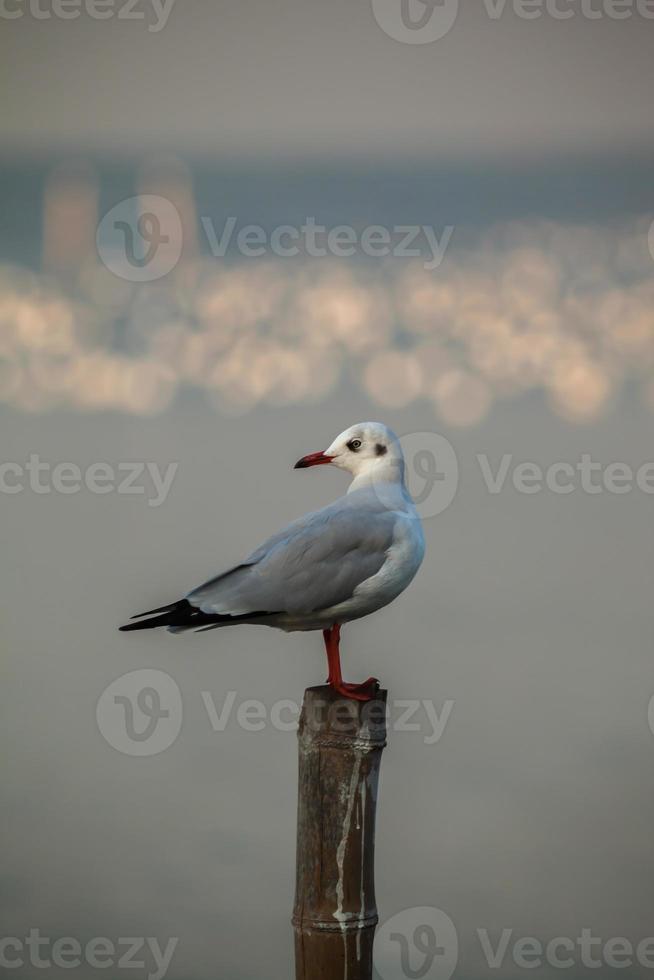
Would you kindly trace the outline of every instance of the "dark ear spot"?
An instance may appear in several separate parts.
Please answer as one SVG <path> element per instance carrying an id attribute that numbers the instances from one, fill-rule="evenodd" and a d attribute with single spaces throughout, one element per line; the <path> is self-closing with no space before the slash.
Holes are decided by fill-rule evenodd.
<path id="1" fill-rule="evenodd" d="M 381 456 L 385 455 L 387 451 L 387 447 L 381 444 L 376 444 L 375 449 L 376 454 L 377 456 Z"/>

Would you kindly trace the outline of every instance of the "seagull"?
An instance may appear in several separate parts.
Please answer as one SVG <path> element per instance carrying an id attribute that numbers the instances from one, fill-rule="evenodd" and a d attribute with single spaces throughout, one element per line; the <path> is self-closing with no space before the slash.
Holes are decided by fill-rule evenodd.
<path id="1" fill-rule="evenodd" d="M 425 548 L 421 522 L 405 483 L 405 464 L 399 439 L 382 423 L 366 422 L 351 426 L 335 438 L 327 449 L 304 456 L 294 466 L 295 470 L 330 464 L 346 471 L 354 477 L 345 495 L 323 508 L 294 521 L 255 550 L 244 561 L 189 592 L 183 599 L 133 617 L 136 621 L 120 627 L 123 632 L 165 627 L 172 633 L 219 628 L 242 623 L 266 625 L 288 631 L 322 631 L 328 663 L 328 684 L 341 696 L 365 702 L 374 697 L 379 684 L 375 677 L 356 685 L 343 680 L 340 661 L 340 629 L 343 624 L 366 616 L 389 604 L 406 589 L 421 565 Z"/>

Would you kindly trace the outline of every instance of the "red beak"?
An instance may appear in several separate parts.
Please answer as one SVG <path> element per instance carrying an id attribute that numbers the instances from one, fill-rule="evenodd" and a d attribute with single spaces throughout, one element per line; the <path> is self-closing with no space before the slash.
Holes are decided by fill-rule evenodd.
<path id="1" fill-rule="evenodd" d="M 327 465 L 332 461 L 333 457 L 326 455 L 324 452 L 320 451 L 305 456 L 298 460 L 294 467 L 295 469 L 302 468 L 306 468 L 319 465 Z"/>

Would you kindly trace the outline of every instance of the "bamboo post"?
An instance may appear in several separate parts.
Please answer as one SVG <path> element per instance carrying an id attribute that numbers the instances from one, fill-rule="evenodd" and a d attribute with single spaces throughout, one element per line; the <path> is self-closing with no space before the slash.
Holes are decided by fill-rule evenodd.
<path id="1" fill-rule="evenodd" d="M 386 742 L 386 691 L 379 691 L 374 701 L 362 702 L 345 699 L 326 685 L 306 690 L 299 726 L 299 774 L 296 885 L 294 912 L 296 980 L 372 980 L 372 957 L 374 933 L 378 919 L 374 891 L 374 839 L 376 803 L 381 754 Z"/>

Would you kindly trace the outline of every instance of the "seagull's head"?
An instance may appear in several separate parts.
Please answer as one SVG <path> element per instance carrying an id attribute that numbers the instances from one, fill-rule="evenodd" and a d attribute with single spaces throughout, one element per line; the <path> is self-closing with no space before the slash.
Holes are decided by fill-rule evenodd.
<path id="1" fill-rule="evenodd" d="M 364 422 L 353 425 L 337 436 L 326 450 L 304 456 L 295 464 L 295 468 L 303 468 L 319 465 L 332 464 L 351 473 L 355 478 L 366 474 L 375 477 L 388 473 L 387 478 L 402 479 L 404 467 L 402 450 L 397 436 L 384 424 L 377 422 Z"/>

